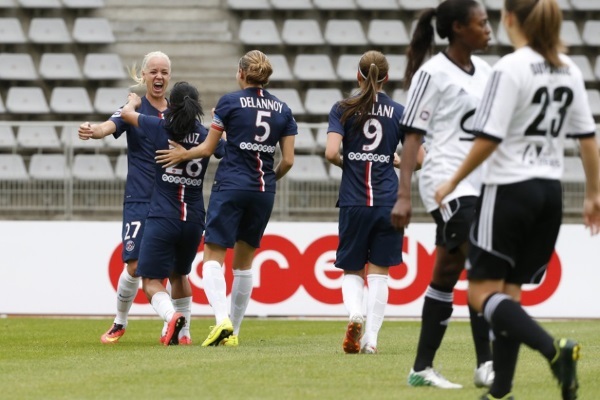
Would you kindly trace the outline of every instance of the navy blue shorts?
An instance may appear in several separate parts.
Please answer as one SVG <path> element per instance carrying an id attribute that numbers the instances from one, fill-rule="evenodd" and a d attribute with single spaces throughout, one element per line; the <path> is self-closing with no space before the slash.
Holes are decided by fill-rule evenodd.
<path id="1" fill-rule="evenodd" d="M 145 233 L 136 273 L 137 275 L 145 278 L 162 279 L 167 278 L 174 272 L 183 275 L 188 275 L 191 271 L 192 264 L 197 254 L 204 228 L 203 223 L 183 221 L 170 218 L 151 217 L 146 220 Z"/>
<path id="2" fill-rule="evenodd" d="M 526 181 L 503 185 L 485 185 L 482 190 L 474 223 L 472 227 L 467 266 L 467 275 L 470 280 L 501 280 L 514 284 L 537 283 L 541 281 L 554 250 L 562 219 L 562 189 L 559 180 L 532 179 Z"/>
<path id="3" fill-rule="evenodd" d="M 341 207 L 339 214 L 339 243 L 336 255 L 335 266 L 343 270 L 358 271 L 364 268 L 367 262 L 383 267 L 395 266 L 402 262 L 402 254 L 403 232 L 394 228 L 391 224 L 391 213 L 392 207 L 374 207 L 357 206 L 353 207 Z"/>
<path id="4" fill-rule="evenodd" d="M 261 240 L 271 215 L 274 203 L 275 193 L 238 190 L 227 190 L 223 191 L 212 191 L 207 212 L 205 243 L 215 244 L 227 248 L 233 248 L 236 242 L 241 240 L 255 248 L 259 248 Z"/>
<path id="5" fill-rule="evenodd" d="M 448 252 L 453 253 L 464 243 L 468 241 L 469 231 L 475 215 L 475 209 L 478 197 L 476 196 L 464 196 L 450 201 L 444 210 L 439 208 L 431 212 L 436 224 L 436 239 L 435 244 L 446 248 Z"/>
<path id="6" fill-rule="evenodd" d="M 150 204 L 149 202 L 138 202 L 134 203 L 124 203 L 123 213 L 122 234 L 122 245 L 123 243 L 122 256 L 123 262 L 126 262 L 139 259 L 140 249 L 144 234 L 145 222 L 148 215 Z"/>

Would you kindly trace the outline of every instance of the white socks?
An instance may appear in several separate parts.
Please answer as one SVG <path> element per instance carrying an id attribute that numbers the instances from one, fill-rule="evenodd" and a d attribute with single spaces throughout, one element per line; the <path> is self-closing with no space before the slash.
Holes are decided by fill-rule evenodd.
<path id="1" fill-rule="evenodd" d="M 363 340 L 363 344 L 370 344 L 376 347 L 377 345 L 378 334 L 383 322 L 385 310 L 388 300 L 389 289 L 387 284 L 388 279 L 388 275 L 372 274 L 367 275 L 368 287 L 367 313 L 366 330 Z"/>
<path id="2" fill-rule="evenodd" d="M 233 281 L 231 297 L 231 311 L 230 313 L 233 326 L 233 335 L 238 335 L 244 315 L 250 299 L 253 287 L 253 278 L 252 269 L 246 270 L 233 270 L 234 277 Z"/>
<path id="3" fill-rule="evenodd" d="M 191 310 L 192 296 L 178 299 L 172 299 L 172 302 L 175 312 L 179 312 L 183 314 L 186 320 L 185 324 L 179 333 L 179 338 L 186 336 L 191 338 L 190 332 L 190 328 Z M 166 334 L 166 332 L 162 335 Z"/>
<path id="4" fill-rule="evenodd" d="M 226 298 L 226 283 L 222 266 L 216 261 L 204 261 L 203 270 L 203 276 L 202 280 L 205 293 L 214 312 L 217 325 L 221 323 L 224 319 L 228 318 Z"/>
<path id="5" fill-rule="evenodd" d="M 350 317 L 357 314 L 363 316 L 362 310 L 364 287 L 364 279 L 358 275 L 350 274 L 344 274 L 342 282 L 342 289 L 343 301 Z"/>
<path id="6" fill-rule="evenodd" d="M 128 272 L 126 268 L 124 268 L 120 276 L 117 287 L 117 312 L 114 323 L 123 325 L 125 328 L 127 325 L 128 314 L 135 298 L 139 287 L 140 277 L 132 277 Z"/>
<path id="7" fill-rule="evenodd" d="M 169 322 L 172 318 L 175 313 L 175 310 L 172 303 L 170 295 L 166 292 L 158 292 L 154 294 L 151 300 L 151 304 L 154 309 L 157 313 L 165 322 Z"/>

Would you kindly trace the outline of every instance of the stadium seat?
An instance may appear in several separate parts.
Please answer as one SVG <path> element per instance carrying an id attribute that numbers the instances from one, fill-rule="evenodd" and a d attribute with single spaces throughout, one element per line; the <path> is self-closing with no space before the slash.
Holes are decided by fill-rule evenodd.
<path id="1" fill-rule="evenodd" d="M 321 149 L 325 149 L 326 147 L 327 138 L 328 132 L 328 124 L 329 123 L 325 122 L 319 124 L 316 130 L 316 138 L 315 138 L 317 146 Z"/>
<path id="2" fill-rule="evenodd" d="M 570 0 L 572 7 L 575 10 L 588 11 L 600 11 L 600 2 L 597 1 L 599 0 Z"/>
<path id="3" fill-rule="evenodd" d="M 401 20 L 387 20 L 375 19 L 370 21 L 367 36 L 371 43 L 377 45 L 385 45 L 402 46 L 407 45 L 411 42 L 404 24 Z"/>
<path id="4" fill-rule="evenodd" d="M 502 23 L 500 23 L 497 30 L 496 35 L 497 40 L 498 44 L 506 46 L 511 46 L 511 43 L 507 33 Z"/>
<path id="5" fill-rule="evenodd" d="M 113 169 L 108 156 L 104 154 L 78 154 L 74 156 L 72 167 L 72 174 L 75 179 L 82 180 L 89 180 L 98 181 L 113 180 L 115 176 Z"/>
<path id="6" fill-rule="evenodd" d="M 227 0 L 227 4 L 230 9 L 239 10 L 267 10 L 271 8 L 270 4 L 268 0 Z"/>
<path id="7" fill-rule="evenodd" d="M 127 154 L 123 153 L 125 154 L 120 154 L 117 158 L 115 166 L 115 174 L 116 178 L 124 182 L 127 178 L 128 167 Z"/>
<path id="8" fill-rule="evenodd" d="M 335 181 L 341 181 L 342 177 L 343 170 L 339 167 L 332 164 L 330 164 L 328 170 L 329 178 Z"/>
<path id="9" fill-rule="evenodd" d="M 589 102 L 592 113 L 595 117 L 600 117 L 600 91 L 599 91 L 595 89 L 590 89 L 586 90 L 588 97 Z"/>
<path id="10" fill-rule="evenodd" d="M 491 66 L 493 66 L 500 58 L 500 56 L 499 55 L 491 54 L 477 54 L 478 57 L 485 61 Z"/>
<path id="11" fill-rule="evenodd" d="M 55 127 L 52 125 L 20 125 L 17 129 L 17 133 L 16 137 L 17 143 L 21 148 L 36 149 L 58 150 L 62 147 L 58 137 Z"/>
<path id="12" fill-rule="evenodd" d="M 61 8 L 63 5 L 60 0 L 18 0 L 19 5 L 24 8 L 38 9 L 47 8 Z"/>
<path id="13" fill-rule="evenodd" d="M 274 55 L 269 55 L 268 57 L 271 63 L 273 69 L 273 73 L 269 79 L 271 81 L 290 81 L 294 79 L 294 78 L 287 60 L 286 56 L 281 54 Z"/>
<path id="14" fill-rule="evenodd" d="M 339 78 L 345 81 L 357 81 L 358 64 L 362 54 L 342 54 L 338 59 L 336 70 L 336 72 Z"/>
<path id="15" fill-rule="evenodd" d="M 6 108 L 3 101 L 1 95 L 0 98 L 0 113 L 4 113 L 6 112 Z"/>
<path id="16" fill-rule="evenodd" d="M 5 181 L 27 181 L 29 178 L 25 165 L 23 158 L 20 154 L 0 154 L 0 180 Z"/>
<path id="17" fill-rule="evenodd" d="M 347 20 L 329 19 L 326 24 L 324 37 L 328 44 L 335 45 L 364 45 L 368 44 L 360 20 Z"/>
<path id="18" fill-rule="evenodd" d="M 586 82 L 590 82 L 595 81 L 594 73 L 590 62 L 588 57 L 584 55 L 571 55 L 570 57 L 580 69 L 582 73 L 583 77 Z"/>
<path id="19" fill-rule="evenodd" d="M 27 53 L 0 53 L 0 80 L 36 80 L 38 77 L 34 64 L 32 56 Z"/>
<path id="20" fill-rule="evenodd" d="M 13 131 L 12 127 L 7 125 L 0 125 L 0 149 L 15 149 L 17 144 Z"/>
<path id="21" fill-rule="evenodd" d="M 106 147 L 117 150 L 126 150 L 127 148 L 127 138 L 125 133 L 124 133 L 118 137 L 120 138 L 115 139 L 114 135 L 109 135 L 104 138 L 104 140 Z"/>
<path id="22" fill-rule="evenodd" d="M 80 17 L 75 20 L 72 33 L 75 41 L 79 43 L 94 43 L 103 44 L 114 43 L 115 39 L 108 19 L 104 18 L 92 18 Z"/>
<path id="23" fill-rule="evenodd" d="M 585 175 L 582 162 L 580 158 L 572 156 L 571 157 L 567 156 L 568 157 L 564 157 L 564 167 L 562 179 L 563 182 L 585 182 Z"/>
<path id="24" fill-rule="evenodd" d="M 583 40 L 587 45 L 592 46 L 596 46 L 596 47 L 600 46 L 600 20 L 587 20 L 584 25 L 582 35 Z"/>
<path id="25" fill-rule="evenodd" d="M 485 0 L 484 5 L 485 3 L 485 7 L 489 10 L 500 11 L 503 7 L 504 0 Z"/>
<path id="26" fill-rule="evenodd" d="M 112 114 L 126 103 L 129 92 L 130 92 L 128 88 L 97 88 L 94 100 L 94 107 L 97 112 L 103 114 Z"/>
<path id="27" fill-rule="evenodd" d="M 17 0 L 0 0 L 0 8 L 16 8 L 18 5 L 16 1 Z"/>
<path id="28" fill-rule="evenodd" d="M 274 21 L 271 19 L 246 19 L 241 21 L 239 32 L 239 38 L 242 43 L 254 45 L 277 45 L 282 43 L 280 36 Z"/>
<path id="29" fill-rule="evenodd" d="M 402 9 L 415 11 L 420 10 L 427 8 L 436 8 L 440 2 L 437 0 L 399 0 L 400 8 Z"/>
<path id="30" fill-rule="evenodd" d="M 295 151 L 315 152 L 316 144 L 311 128 L 308 124 L 299 122 L 298 125 L 298 134 L 295 139 Z"/>
<path id="31" fill-rule="evenodd" d="M 61 0 L 66 8 L 79 9 L 94 9 L 101 8 L 105 6 L 105 0 Z"/>
<path id="32" fill-rule="evenodd" d="M 25 35 L 19 19 L 15 18 L 0 18 L 0 44 L 11 44 L 26 43 L 28 40 Z"/>
<path id="33" fill-rule="evenodd" d="M 406 90 L 398 88 L 393 91 L 392 98 L 394 101 L 406 107 L 407 105 L 407 96 L 408 94 Z"/>
<path id="34" fill-rule="evenodd" d="M 29 166 L 29 174 L 32 179 L 41 180 L 62 180 L 67 178 L 71 175 L 67 165 L 66 156 L 63 154 L 34 154 L 31 158 Z"/>
<path id="35" fill-rule="evenodd" d="M 285 19 L 282 30 L 282 39 L 286 44 L 295 45 L 321 45 L 325 43 L 318 21 L 311 19 Z"/>
<path id="36" fill-rule="evenodd" d="M 54 87 L 51 94 L 50 101 L 50 107 L 53 113 L 74 114 L 89 114 L 94 112 L 89 96 L 85 87 Z"/>
<path id="37" fill-rule="evenodd" d="M 388 73 L 390 81 L 399 81 L 403 80 L 406 68 L 407 58 L 405 55 L 389 55 L 385 58 L 387 58 L 389 65 L 389 71 Z"/>
<path id="38" fill-rule="evenodd" d="M 124 66 L 119 55 L 115 53 L 88 53 L 85 57 L 83 67 L 83 72 L 86 78 L 96 80 L 117 80 L 124 79 L 127 77 Z"/>
<path id="39" fill-rule="evenodd" d="M 323 10 L 356 10 L 357 8 L 356 4 L 355 4 L 354 0 L 313 0 L 315 8 Z"/>
<path id="40" fill-rule="evenodd" d="M 43 44 L 62 44 L 71 43 L 72 39 L 68 31 L 64 18 L 32 18 L 30 23 L 28 36 L 31 42 Z"/>
<path id="41" fill-rule="evenodd" d="M 449 43 L 447 38 L 442 39 L 439 35 L 435 32 L 434 40 L 436 45 L 439 46 L 447 45 Z M 413 20 L 411 24 L 410 34 L 411 38 L 413 34 L 417 24 L 417 19 Z"/>
<path id="42" fill-rule="evenodd" d="M 294 167 L 288 172 L 287 177 L 290 181 L 324 181 L 328 180 L 328 174 L 324 164 L 324 160 L 321 156 L 315 155 L 296 155 L 294 158 Z"/>
<path id="43" fill-rule="evenodd" d="M 77 59 L 73 53 L 43 53 L 40 60 L 39 71 L 41 77 L 48 80 L 77 80 L 82 79 L 82 74 Z"/>
<path id="44" fill-rule="evenodd" d="M 367 10 L 399 10 L 399 5 L 397 0 L 355 0 L 359 8 Z"/>
<path id="45" fill-rule="evenodd" d="M 304 106 L 307 112 L 314 115 L 328 115 L 333 105 L 337 102 L 343 99 L 341 91 L 336 88 L 331 89 L 311 88 L 306 91 L 306 96 Z"/>
<path id="46" fill-rule="evenodd" d="M 596 77 L 597 80 L 600 81 L 600 55 L 598 55 L 595 60 L 595 64 L 594 73 Z"/>
<path id="47" fill-rule="evenodd" d="M 293 71 L 296 78 L 302 81 L 333 81 L 337 80 L 330 57 L 325 54 L 301 54 L 296 57 L 294 64 Z"/>
<path id="48" fill-rule="evenodd" d="M 103 148 L 105 144 L 104 140 L 99 140 L 93 139 L 83 140 L 79 139 L 78 135 L 78 131 L 79 123 L 75 124 L 66 124 L 61 127 L 60 142 L 67 148 L 79 149 L 84 150 L 94 150 Z"/>
<path id="49" fill-rule="evenodd" d="M 271 0 L 271 4 L 274 9 L 289 10 L 309 10 L 313 9 L 313 4 L 312 6 L 311 0 Z"/>
<path id="50" fill-rule="evenodd" d="M 566 46 L 579 46 L 583 45 L 583 42 L 576 24 L 574 20 L 563 20 L 561 28 L 561 38 Z"/>
<path id="51" fill-rule="evenodd" d="M 41 88 L 37 87 L 10 87 L 7 94 L 6 105 L 7 111 L 11 113 L 26 114 L 45 114 L 50 112 L 47 101 Z"/>
<path id="52" fill-rule="evenodd" d="M 302 115 L 306 113 L 301 101 L 298 91 L 295 89 L 268 89 L 268 92 L 275 96 L 282 101 L 286 103 L 291 110 L 294 115 Z"/>

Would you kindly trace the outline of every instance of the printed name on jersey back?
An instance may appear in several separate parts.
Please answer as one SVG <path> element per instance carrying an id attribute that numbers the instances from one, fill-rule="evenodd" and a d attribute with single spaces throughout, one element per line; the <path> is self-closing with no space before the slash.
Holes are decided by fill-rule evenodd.
<path id="1" fill-rule="evenodd" d="M 187 135 L 181 142 L 182 143 L 197 145 L 201 143 L 200 140 L 200 133 L 191 133 Z"/>
<path id="2" fill-rule="evenodd" d="M 394 107 L 389 105 L 381 104 L 376 104 L 378 103 L 374 104 L 373 103 L 372 111 L 368 114 L 371 115 L 380 116 L 389 118 L 393 118 L 394 112 Z"/>
<path id="3" fill-rule="evenodd" d="M 283 108 L 283 104 L 281 102 L 271 99 L 264 98 L 244 97 L 239 97 L 241 108 L 257 108 L 271 110 L 281 113 Z"/>

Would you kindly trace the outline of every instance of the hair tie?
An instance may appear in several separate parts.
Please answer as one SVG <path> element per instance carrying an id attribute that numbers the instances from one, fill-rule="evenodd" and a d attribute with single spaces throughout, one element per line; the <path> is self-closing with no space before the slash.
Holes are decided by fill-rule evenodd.
<path id="1" fill-rule="evenodd" d="M 185 95 L 183 99 L 184 101 L 191 98 L 190 97 L 189 95 Z"/>
<path id="2" fill-rule="evenodd" d="M 366 80 L 367 80 L 367 76 L 365 76 L 360 67 L 360 63 L 359 61 L 358 71 L 362 78 Z M 387 74 L 382 78 L 377 80 L 378 83 L 384 82 L 387 77 Z M 376 65 L 375 63 L 371 63 L 370 65 Z M 362 56 L 361 59 L 362 61 Z"/>

